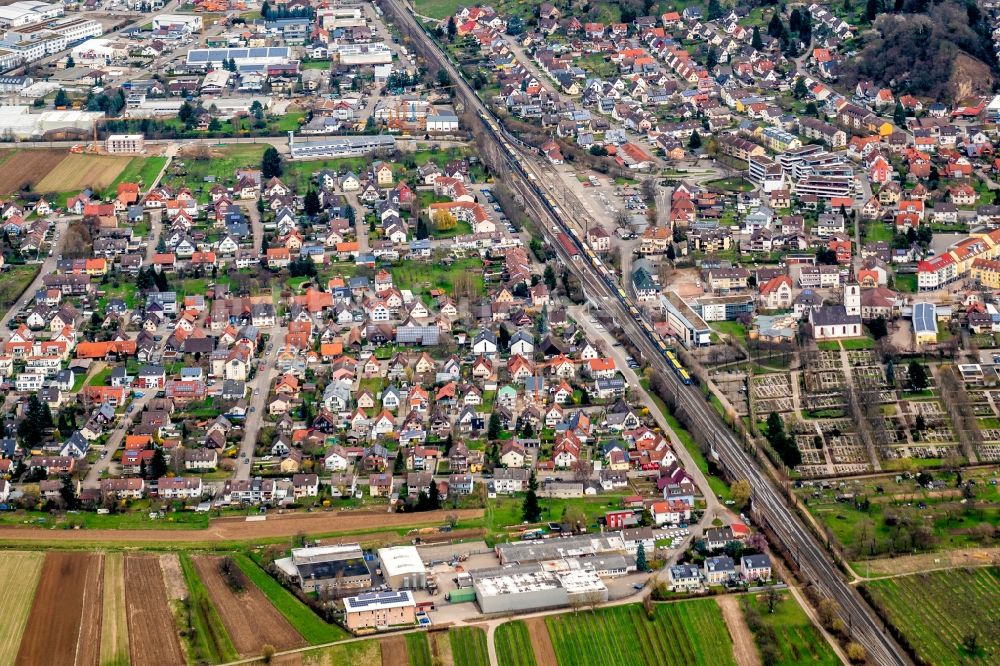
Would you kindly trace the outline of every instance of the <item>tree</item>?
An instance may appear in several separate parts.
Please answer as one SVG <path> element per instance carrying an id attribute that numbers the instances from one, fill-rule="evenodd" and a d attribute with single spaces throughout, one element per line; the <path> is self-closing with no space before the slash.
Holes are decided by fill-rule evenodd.
<path id="1" fill-rule="evenodd" d="M 262 157 L 261 168 L 262 176 L 265 180 L 274 177 L 280 177 L 283 171 L 282 158 L 275 147 L 269 146 L 264 152 Z"/>
<path id="2" fill-rule="evenodd" d="M 692 151 L 700 149 L 702 145 L 702 141 L 699 133 L 695 130 L 693 131 L 689 140 L 688 146 Z"/>
<path id="3" fill-rule="evenodd" d="M 211 132 L 216 132 L 220 131 L 222 127 L 220 122 L 218 118 L 212 117 L 209 122 L 207 129 Z"/>
<path id="4" fill-rule="evenodd" d="M 355 224 L 356 217 L 356 213 L 354 208 L 349 203 L 344 209 L 344 216 L 352 226 Z"/>
<path id="5" fill-rule="evenodd" d="M 436 510 L 441 508 L 441 498 L 437 482 L 432 477 L 429 485 L 428 500 L 428 505 L 430 510 Z"/>
<path id="6" fill-rule="evenodd" d="M 763 47 L 763 43 L 760 34 L 758 25 L 753 27 L 751 46 L 755 49 L 760 51 Z"/>
<path id="7" fill-rule="evenodd" d="M 70 510 L 77 508 L 79 503 L 72 479 L 69 474 L 64 474 L 61 478 L 62 484 L 59 491 L 60 497 L 64 503 L 65 507 Z"/>
<path id="8" fill-rule="evenodd" d="M 778 40 L 785 32 L 785 28 L 781 19 L 778 11 L 775 11 L 772 15 L 767 28 L 768 35 Z"/>
<path id="9" fill-rule="evenodd" d="M 416 238 L 420 240 L 428 238 L 430 234 L 429 231 L 426 219 L 422 214 L 418 219 L 417 223 L 416 234 Z"/>
<path id="10" fill-rule="evenodd" d="M 311 217 L 317 215 L 321 210 L 321 204 L 318 193 L 311 188 L 307 193 L 304 199 L 304 209 L 306 214 Z"/>
<path id="11" fill-rule="evenodd" d="M 719 0 L 709 0 L 707 7 L 707 18 L 711 21 L 720 18 L 723 12 Z"/>
<path id="12" fill-rule="evenodd" d="M 522 519 L 527 522 L 532 523 L 539 522 L 541 515 L 541 508 L 538 501 L 537 494 L 537 480 L 533 471 L 529 478 L 528 490 L 522 505 Z"/>
<path id="13" fill-rule="evenodd" d="M 782 595 L 780 591 L 774 587 L 769 587 L 764 594 L 764 600 L 768 608 L 768 613 L 773 614 L 776 606 L 782 599 Z"/>
<path id="14" fill-rule="evenodd" d="M 877 340 L 884 338 L 888 333 L 887 325 L 885 319 L 880 316 L 868 323 L 868 329 L 874 339 Z"/>
<path id="15" fill-rule="evenodd" d="M 456 217 L 447 211 L 444 212 L 439 212 L 433 219 L 435 227 L 438 231 L 446 231 L 454 229 L 458 226 Z"/>
<path id="16" fill-rule="evenodd" d="M 189 102 L 184 101 L 178 111 L 178 119 L 187 126 L 188 126 L 194 122 L 195 109 Z"/>
<path id="17" fill-rule="evenodd" d="M 893 114 L 893 120 L 896 125 L 901 128 L 905 128 L 906 124 L 906 114 L 901 102 L 897 99 Z"/>
<path id="18" fill-rule="evenodd" d="M 554 269 L 550 264 L 547 264 L 543 273 L 543 280 L 550 293 L 555 290 L 557 281 Z"/>
<path id="19" fill-rule="evenodd" d="M 909 363 L 908 368 L 909 381 L 911 390 L 915 392 L 923 391 L 929 384 L 926 368 L 920 363 L 914 360 Z"/>
<path id="20" fill-rule="evenodd" d="M 75 61 L 72 56 L 73 55 L 68 55 L 66 59 L 66 68 L 69 69 L 75 67 Z"/>
<path id="21" fill-rule="evenodd" d="M 731 495 L 737 509 L 741 511 L 749 504 L 751 497 L 751 488 L 748 480 L 744 479 L 740 479 L 733 483 L 731 487 Z"/>
<path id="22" fill-rule="evenodd" d="M 793 96 L 797 99 L 801 99 L 805 97 L 808 93 L 808 89 L 806 85 L 804 77 L 797 77 L 793 90 Z"/>
<path id="23" fill-rule="evenodd" d="M 866 662 L 867 659 L 866 652 L 863 646 L 856 642 L 849 642 L 846 650 L 848 659 L 853 663 L 860 664 Z"/>
<path id="24" fill-rule="evenodd" d="M 491 440 L 497 440 L 500 435 L 501 424 L 499 415 L 495 411 L 491 413 L 488 424 L 487 438 Z"/>
<path id="25" fill-rule="evenodd" d="M 156 448 L 150 460 L 147 471 L 149 480 L 154 480 L 166 476 L 168 469 L 167 463 L 162 449 Z"/>
<path id="26" fill-rule="evenodd" d="M 29 397 L 24 417 L 17 427 L 17 433 L 26 449 L 36 448 L 43 440 L 46 430 L 52 426 L 51 412 L 42 404 L 37 395 L 33 393 Z"/>
<path id="27" fill-rule="evenodd" d="M 57 92 L 54 99 L 54 107 L 68 107 L 71 103 L 69 98 L 67 94 L 64 89 L 60 88 Z"/>
<path id="28" fill-rule="evenodd" d="M 636 566 L 638 571 L 642 572 L 646 572 L 649 568 L 645 551 L 644 544 L 640 543 L 637 550 L 636 559 Z"/>
<path id="29" fill-rule="evenodd" d="M 454 16 L 450 16 L 447 23 L 446 29 L 448 36 L 450 40 L 455 38 L 457 32 L 457 28 Z"/>
<path id="30" fill-rule="evenodd" d="M 881 0 L 867 0 L 865 14 L 866 21 L 873 22 L 877 16 L 881 8 Z"/>

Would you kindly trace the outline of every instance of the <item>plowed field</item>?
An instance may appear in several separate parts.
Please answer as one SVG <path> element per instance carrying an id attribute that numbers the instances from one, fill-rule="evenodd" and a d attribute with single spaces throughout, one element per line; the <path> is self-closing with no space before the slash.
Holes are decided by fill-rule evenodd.
<path id="1" fill-rule="evenodd" d="M 184 664 L 184 660 L 172 614 L 167 602 L 167 595 L 159 559 L 156 555 L 130 555 L 125 557 L 125 589 L 128 612 L 129 646 L 132 665 L 149 666 Z"/>
<path id="2" fill-rule="evenodd" d="M 237 651 L 244 656 L 258 655 L 264 645 L 271 645 L 279 651 L 305 646 L 306 642 L 294 629 L 287 620 L 249 579 L 245 579 L 245 590 L 237 593 L 232 590 L 219 572 L 220 557 L 201 556 L 192 558 L 199 575 Z"/>
<path id="3" fill-rule="evenodd" d="M 99 662 L 102 608 L 103 557 L 96 553 L 68 552 L 53 552 L 46 555 L 34 602 L 15 663 L 30 666 L 41 664 L 54 664 L 86 666 L 96 666 Z"/>

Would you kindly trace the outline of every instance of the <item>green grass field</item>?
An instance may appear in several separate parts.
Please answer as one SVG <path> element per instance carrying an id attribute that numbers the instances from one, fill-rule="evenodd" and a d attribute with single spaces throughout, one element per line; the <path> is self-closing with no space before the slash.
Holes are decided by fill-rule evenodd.
<path id="1" fill-rule="evenodd" d="M 192 632 L 185 637 L 190 649 L 189 656 L 194 663 L 205 661 L 211 663 L 229 662 L 239 659 L 239 655 L 232 642 L 188 554 L 180 553 L 180 560 L 183 573 L 189 592 L 190 613 Z"/>
<path id="2" fill-rule="evenodd" d="M 303 666 L 381 666 L 381 647 L 378 640 L 365 640 L 310 650 L 297 654 L 301 661 L 294 661 L 288 663 L 299 663 Z M 276 661 L 276 663 L 286 663 Z"/>
<path id="3" fill-rule="evenodd" d="M 414 5 L 416 13 L 420 15 L 438 19 L 444 19 L 454 14 L 458 8 L 467 5 L 459 0 L 415 0 Z"/>
<path id="4" fill-rule="evenodd" d="M 560 666 L 591 666 L 623 664 L 658 666 L 691 666 L 697 664 L 712 666 L 734 664 L 732 643 L 720 610 L 714 600 L 706 599 L 685 602 L 655 605 L 652 621 L 639 604 L 619 606 L 547 617 L 546 622 Z"/>
<path id="5" fill-rule="evenodd" d="M 40 264 L 29 264 L 25 265 L 11 265 L 0 273 L 0 307 L 7 309 L 17 302 L 24 291 L 35 278 L 39 270 Z"/>
<path id="6" fill-rule="evenodd" d="M 427 634 L 423 632 L 417 632 L 405 634 L 407 647 L 408 659 L 410 666 L 433 666 L 433 659 L 430 650 Z"/>
<path id="7" fill-rule="evenodd" d="M 246 555 L 240 554 L 233 557 L 239 567 L 247 576 L 264 594 L 275 607 L 289 622 L 302 637 L 311 644 L 328 643 L 348 638 L 349 634 L 338 625 L 329 624 L 322 619 Z"/>
<path id="8" fill-rule="evenodd" d="M 422 264 L 414 262 L 404 265 L 391 267 L 391 272 L 396 286 L 400 289 L 409 289 L 417 293 L 424 293 L 431 289 L 439 289 L 453 295 L 456 284 L 467 275 L 471 278 L 471 288 L 475 297 L 481 296 L 484 292 L 484 283 L 482 273 L 482 261 L 478 258 L 469 258 L 456 261 L 447 266 L 439 263 L 433 264 Z"/>
<path id="9" fill-rule="evenodd" d="M 528 630 L 524 622 L 519 620 L 514 620 L 503 624 L 498 627 L 495 634 L 496 649 L 499 666 L 536 666 L 537 662 L 532 647 Z"/>
<path id="10" fill-rule="evenodd" d="M 107 189 L 107 195 L 111 197 L 116 196 L 118 183 L 134 182 L 139 183 L 144 191 L 150 187 L 166 163 L 166 158 L 159 156 L 151 157 L 134 157 Z"/>
<path id="11" fill-rule="evenodd" d="M 873 581 L 864 586 L 884 609 L 893 625 L 901 631 L 925 662 L 939 666 L 954 664 L 996 664 L 1000 658 L 1000 635 L 995 631 L 1000 616 L 1000 571 L 996 568 L 948 570 Z M 976 653 L 969 653 L 962 639 L 969 634 L 976 635 Z"/>
<path id="12" fill-rule="evenodd" d="M 127 666 L 130 662 L 127 609 L 125 602 L 124 557 L 123 553 L 108 553 L 104 555 L 103 606 L 100 657 L 100 666 Z"/>
<path id="13" fill-rule="evenodd" d="M 753 595 L 745 595 L 740 598 L 745 613 L 755 610 L 763 625 L 770 628 L 775 634 L 777 650 L 775 654 L 780 659 L 764 662 L 776 666 L 792 666 L 798 664 L 813 664 L 823 666 L 836 666 L 841 662 L 816 627 L 812 624 L 799 604 L 788 595 L 776 605 L 773 613 L 768 613 L 767 604 Z M 759 649 L 761 646 L 761 636 L 755 634 Z"/>
<path id="14" fill-rule="evenodd" d="M 488 650 L 485 631 L 477 627 L 458 627 L 449 629 L 448 633 L 453 657 L 453 666 L 481 666 L 489 663 Z"/>

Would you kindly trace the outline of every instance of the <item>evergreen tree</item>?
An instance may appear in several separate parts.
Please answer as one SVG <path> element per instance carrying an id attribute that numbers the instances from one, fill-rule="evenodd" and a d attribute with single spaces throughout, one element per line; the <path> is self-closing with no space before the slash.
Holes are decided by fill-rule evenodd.
<path id="1" fill-rule="evenodd" d="M 808 94 L 808 89 L 806 85 L 804 77 L 797 77 L 793 90 L 793 96 L 797 99 L 801 99 Z"/>
<path id="2" fill-rule="evenodd" d="M 46 429 L 51 427 L 51 412 L 47 411 L 47 406 L 43 406 L 37 395 L 33 393 L 29 397 L 24 417 L 17 426 L 17 434 L 21 439 L 23 445 L 28 449 L 37 448 L 44 438 Z M 46 421 L 46 412 L 49 416 Z"/>
<path id="3" fill-rule="evenodd" d="M 549 264 L 547 264 L 543 273 L 543 281 L 550 292 L 554 291 L 556 287 L 556 276 L 553 267 Z"/>
<path id="4" fill-rule="evenodd" d="M 702 141 L 700 135 L 696 129 L 692 134 L 689 140 L 688 146 L 692 151 L 700 149 L 702 145 Z"/>
<path id="5" fill-rule="evenodd" d="M 539 522 L 541 515 L 541 508 L 538 501 L 537 494 L 537 480 L 533 471 L 529 478 L 528 490 L 522 505 L 522 519 L 527 522 L 532 523 Z"/>
<path id="6" fill-rule="evenodd" d="M 356 214 L 355 209 L 349 203 L 344 210 L 344 216 L 352 226 L 355 224 Z"/>
<path id="7" fill-rule="evenodd" d="M 636 566 L 638 571 L 642 572 L 646 572 L 648 569 L 648 564 L 644 546 L 641 542 L 638 547 L 636 558 Z"/>
<path id="8" fill-rule="evenodd" d="M 866 21 L 873 22 L 881 9 L 881 4 L 880 0 L 867 0 L 865 15 Z"/>
<path id="9" fill-rule="evenodd" d="M 421 215 L 418 219 L 417 223 L 416 234 L 416 238 L 419 240 L 425 239 L 429 237 L 429 232 L 427 223 L 425 218 Z"/>
<path id="10" fill-rule="evenodd" d="M 916 392 L 923 391 L 929 384 L 926 368 L 922 364 L 917 361 L 911 361 L 908 366 L 909 381 L 911 390 Z"/>
<path id="11" fill-rule="evenodd" d="M 893 114 L 893 120 L 896 125 L 901 128 L 905 128 L 906 124 L 906 114 L 901 102 L 897 100 Z"/>
<path id="12" fill-rule="evenodd" d="M 774 11 L 770 20 L 767 31 L 770 36 L 776 39 L 781 38 L 785 31 L 785 29 L 780 17 L 778 11 Z"/>
<path id="13" fill-rule="evenodd" d="M 280 177 L 283 171 L 282 158 L 275 147 L 269 146 L 265 151 L 262 158 L 261 167 L 262 177 L 267 180 L 273 177 Z"/>
<path id="14" fill-rule="evenodd" d="M 428 504 L 429 510 L 436 510 L 441 508 L 441 501 L 440 494 L 437 483 L 432 477 L 429 485 L 428 500 L 427 504 Z"/>
<path id="15" fill-rule="evenodd" d="M 61 476 L 62 485 L 59 490 L 60 496 L 65 504 L 66 508 L 70 510 L 76 509 L 79 505 L 74 486 L 70 475 L 66 474 Z"/>
<path id="16" fill-rule="evenodd" d="M 450 16 L 448 20 L 446 28 L 449 39 L 454 39 L 457 33 L 457 27 L 455 21 L 454 16 Z"/>
<path id="17" fill-rule="evenodd" d="M 760 51 L 763 47 L 763 43 L 760 34 L 758 25 L 753 27 L 751 46 L 755 49 Z"/>
<path id="18" fill-rule="evenodd" d="M 71 103 L 67 94 L 61 87 L 57 92 L 54 99 L 54 107 L 68 107 Z"/>
<path id="19" fill-rule="evenodd" d="M 707 7 L 707 19 L 711 21 L 720 18 L 723 14 L 721 5 L 719 0 L 709 0 Z"/>
<path id="20" fill-rule="evenodd" d="M 311 217 L 317 215 L 321 209 L 321 204 L 318 193 L 311 188 L 307 193 L 304 199 L 304 209 L 306 214 Z"/>
<path id="21" fill-rule="evenodd" d="M 166 476 L 168 469 L 167 463 L 162 449 L 156 448 L 150 461 L 148 470 L 150 479 L 158 479 Z"/>
<path id="22" fill-rule="evenodd" d="M 487 435 L 489 440 L 497 440 L 500 435 L 500 419 L 498 414 L 495 411 L 491 413 L 488 424 L 488 431 Z"/>

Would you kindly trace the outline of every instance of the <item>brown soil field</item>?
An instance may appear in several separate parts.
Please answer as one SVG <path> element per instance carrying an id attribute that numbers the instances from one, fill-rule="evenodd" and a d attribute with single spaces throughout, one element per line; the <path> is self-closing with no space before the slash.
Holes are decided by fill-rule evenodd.
<path id="1" fill-rule="evenodd" d="M 163 573 L 157 556 L 127 554 L 125 560 L 126 602 L 128 611 L 129 645 L 132 664 L 143 666 L 172 665 L 185 663 L 171 610 L 168 605 Z"/>
<path id="2" fill-rule="evenodd" d="M 131 157 L 76 154 L 67 154 L 64 159 L 34 186 L 35 190 L 41 192 L 56 192 L 75 191 L 88 187 L 100 190 L 111 184 L 130 162 Z M 13 159 L 19 159 L 20 154 Z"/>
<path id="3" fill-rule="evenodd" d="M 216 518 L 211 521 L 208 528 L 203 530 L 120 530 L 108 529 L 86 530 L 54 530 L 17 526 L 0 526 L 0 542 L 30 543 L 34 542 L 134 543 L 184 543 L 243 542 L 271 538 L 285 538 L 301 533 L 308 535 L 333 534 L 340 532 L 357 532 L 374 528 L 397 529 L 417 525 L 444 524 L 450 514 L 462 519 L 481 518 L 483 509 L 460 509 L 414 513 L 389 513 L 381 511 L 361 511 L 273 514 L 263 521 L 247 521 L 241 517 Z M 365 540 L 365 534 L 355 534 L 355 540 Z M 434 533 L 421 536 L 426 539 L 435 538 Z"/>
<path id="4" fill-rule="evenodd" d="M 761 659 L 756 647 L 753 635 L 747 625 L 737 597 L 729 595 L 716 596 L 716 601 L 721 611 L 728 630 L 733 640 L 733 651 L 735 660 L 738 666 L 760 666 Z"/>
<path id="5" fill-rule="evenodd" d="M 96 666 L 99 661 L 102 610 L 103 556 L 97 553 L 71 552 L 53 552 L 46 555 L 39 584 L 25 633 L 15 663 L 30 666 L 41 664 L 74 664 L 82 666 Z"/>
<path id="6" fill-rule="evenodd" d="M 279 651 L 305 646 L 306 642 L 295 630 L 287 620 L 249 579 L 244 578 L 246 589 L 239 593 L 233 592 L 219 572 L 220 557 L 202 556 L 192 558 L 199 575 L 237 650 L 242 656 L 252 656 L 260 654 L 262 647 L 269 644 Z"/>
<path id="7" fill-rule="evenodd" d="M 381 639 L 381 660 L 382 666 L 398 666 L 402 664 L 408 664 L 409 660 L 405 636 L 398 635 Z"/>
<path id="8" fill-rule="evenodd" d="M 536 662 L 540 666 L 557 666 L 557 659 L 544 618 L 540 617 L 525 619 Z"/>
<path id="9" fill-rule="evenodd" d="M 12 156 L 0 164 L 0 194 L 7 194 L 18 191 L 25 184 L 30 184 L 33 188 L 53 171 L 69 154 L 66 150 L 19 150 Z M 73 188 L 67 187 L 60 191 L 66 191 Z"/>

